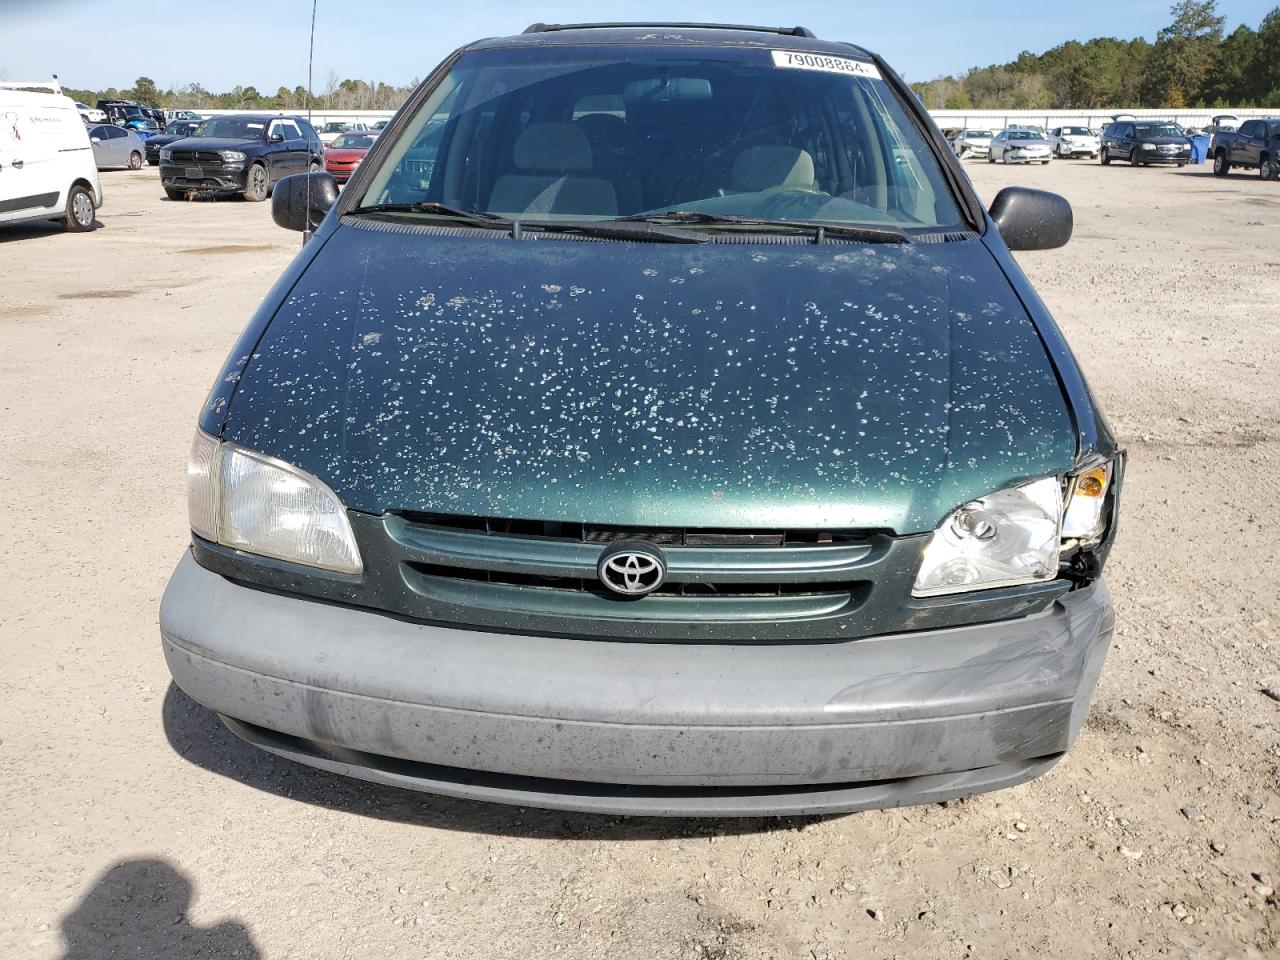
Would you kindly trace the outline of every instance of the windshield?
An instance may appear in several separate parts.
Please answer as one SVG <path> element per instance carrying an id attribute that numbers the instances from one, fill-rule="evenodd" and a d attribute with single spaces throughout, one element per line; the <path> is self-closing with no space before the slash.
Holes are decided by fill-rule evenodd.
<path id="1" fill-rule="evenodd" d="M 260 139 L 265 128 L 265 121 L 261 120 L 232 116 L 211 118 L 200 123 L 198 127 L 190 133 L 192 137 L 246 140 L 255 140 Z"/>
<path id="2" fill-rule="evenodd" d="M 988 130 L 974 129 L 976 130 L 967 130 L 964 135 L 965 136 L 971 138 L 984 138 L 989 139 L 993 137 L 994 135 L 992 131 Z"/>
<path id="3" fill-rule="evenodd" d="M 1090 136 L 1091 132 L 1088 128 L 1082 127 L 1064 127 L 1062 130 L 1062 135 L 1071 136 Z"/>
<path id="4" fill-rule="evenodd" d="M 368 134 L 352 133 L 348 133 L 337 137 L 331 146 L 335 149 L 353 149 L 368 150 L 373 146 L 374 138 Z"/>
<path id="5" fill-rule="evenodd" d="M 1040 140 L 1041 136 L 1035 132 L 1024 130 L 1013 130 L 1008 133 L 1008 140 Z"/>
<path id="6" fill-rule="evenodd" d="M 370 178 L 360 206 L 433 204 L 531 221 L 560 219 L 603 220 L 676 211 L 719 217 L 932 228 L 963 223 L 957 203 L 934 157 L 897 97 L 869 62 L 761 49 L 691 49 L 618 45 L 481 50 L 466 54 L 434 88 Z"/>
<path id="7" fill-rule="evenodd" d="M 1155 125 L 1137 125 L 1136 130 L 1136 136 L 1140 138 L 1181 138 L 1184 134 L 1178 127 L 1172 124 L 1157 124 Z"/>
<path id="8" fill-rule="evenodd" d="M 329 122 L 324 125 L 322 132 L 329 133 L 339 133 L 352 129 L 352 124 L 348 122 Z"/>

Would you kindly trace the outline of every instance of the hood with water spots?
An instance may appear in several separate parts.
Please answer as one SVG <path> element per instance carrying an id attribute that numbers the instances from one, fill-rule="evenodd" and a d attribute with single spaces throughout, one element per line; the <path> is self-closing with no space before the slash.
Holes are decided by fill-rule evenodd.
<path id="1" fill-rule="evenodd" d="M 329 482 L 350 507 L 376 514 L 391 510 L 651 526 L 930 530 L 955 505 L 1020 479 L 1066 471 L 1077 447 L 1067 407 L 1036 329 L 981 241 L 905 245 L 667 244 L 445 235 L 346 224 L 337 229 L 278 310 L 245 368 L 229 410 L 225 437 L 297 465 Z"/>

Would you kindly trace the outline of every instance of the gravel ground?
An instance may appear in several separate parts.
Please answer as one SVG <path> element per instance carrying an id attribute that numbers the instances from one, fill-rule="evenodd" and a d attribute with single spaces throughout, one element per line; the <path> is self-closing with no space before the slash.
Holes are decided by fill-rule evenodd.
<path id="1" fill-rule="evenodd" d="M 1067 249 L 1019 257 L 1068 335 L 1131 457 L 1121 540 L 1108 569 L 1120 625 L 1086 728 L 1073 752 L 1049 775 L 1028 785 L 962 802 L 817 820 L 663 821 L 572 816 L 446 800 L 334 778 L 247 748 L 170 685 L 158 644 L 157 603 L 186 539 L 183 469 L 195 413 L 234 336 L 299 243 L 272 225 L 267 204 L 165 202 L 153 170 L 103 174 L 107 201 L 97 233 L 71 236 L 47 228 L 0 228 L 0 510 L 0 956 L 7 958 L 191 958 L 538 957 L 712 960 L 716 958 L 1059 957 L 1275 957 L 1280 955 L 1280 704 L 1264 690 L 1280 686 L 1278 553 L 1280 186 L 1242 175 L 1215 180 L 1204 166 L 1180 171 L 1057 161 L 1045 169 L 968 164 L 984 197 L 1010 182 L 1056 189 L 1075 203 L 1078 232 Z"/>

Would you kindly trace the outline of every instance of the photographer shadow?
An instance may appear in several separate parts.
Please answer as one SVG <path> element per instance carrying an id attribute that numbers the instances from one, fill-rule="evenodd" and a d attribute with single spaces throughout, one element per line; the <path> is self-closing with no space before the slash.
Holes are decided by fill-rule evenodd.
<path id="1" fill-rule="evenodd" d="M 190 879 L 168 862 L 157 858 L 123 861 L 110 867 L 60 923 L 66 947 L 62 960 L 101 960 L 106 957 L 140 957 L 184 960 L 215 957 L 242 960 L 261 960 L 262 955 L 246 926 L 230 919 L 208 927 L 193 926 L 188 915 L 194 889 Z"/>

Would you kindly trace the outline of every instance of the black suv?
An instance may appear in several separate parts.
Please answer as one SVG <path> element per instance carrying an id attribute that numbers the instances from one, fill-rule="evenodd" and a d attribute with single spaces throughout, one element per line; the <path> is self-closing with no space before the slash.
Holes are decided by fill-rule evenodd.
<path id="1" fill-rule="evenodd" d="M 1135 166 L 1157 163 L 1173 163 L 1180 167 L 1185 166 L 1190 160 L 1190 143 L 1184 131 L 1171 121 L 1161 120 L 1114 121 L 1104 129 L 1101 139 L 1100 154 L 1101 163 L 1105 165 L 1110 163 L 1112 159 L 1124 159 Z"/>
<path id="2" fill-rule="evenodd" d="M 323 148 L 316 131 L 301 117 L 259 114 L 235 114 L 210 118 L 201 122 L 191 135 L 161 148 L 159 154 L 161 180 L 169 199 L 183 199 L 192 193 L 241 194 L 249 201 L 263 201 L 269 196 L 276 181 L 291 174 L 320 171 L 322 163 Z"/>
<path id="3" fill-rule="evenodd" d="M 192 135 L 202 121 L 196 120 L 174 120 L 165 126 L 162 133 L 147 138 L 144 145 L 146 160 L 150 165 L 155 166 L 160 163 L 159 155 L 161 148 Z"/>

